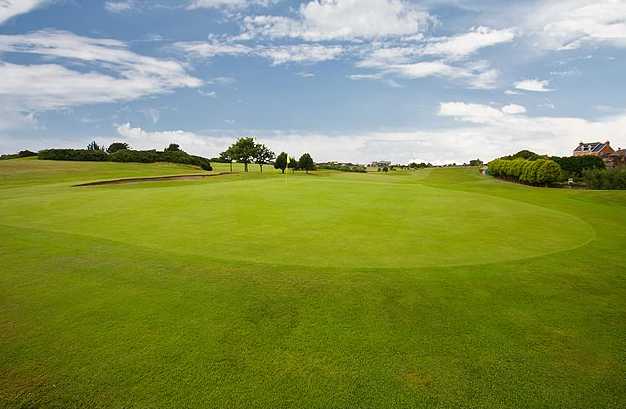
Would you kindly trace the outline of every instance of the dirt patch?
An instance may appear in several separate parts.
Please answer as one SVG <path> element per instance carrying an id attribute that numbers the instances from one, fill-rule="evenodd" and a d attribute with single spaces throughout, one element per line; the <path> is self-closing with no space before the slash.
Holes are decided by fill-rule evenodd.
<path id="1" fill-rule="evenodd" d="M 408 372 L 401 375 L 401 377 L 404 382 L 412 387 L 416 388 L 423 387 L 430 387 L 434 381 L 430 375 L 423 373 L 412 372 Z"/>
<path id="2" fill-rule="evenodd" d="M 73 185 L 73 187 L 95 186 L 106 185 L 125 184 L 129 183 L 152 182 L 178 180 L 195 180 L 204 178 L 229 174 L 229 172 L 219 172 L 221 173 L 203 174 L 196 174 L 180 175 L 166 176 L 144 177 L 140 177 L 128 178 L 109 180 L 90 182 Z"/>

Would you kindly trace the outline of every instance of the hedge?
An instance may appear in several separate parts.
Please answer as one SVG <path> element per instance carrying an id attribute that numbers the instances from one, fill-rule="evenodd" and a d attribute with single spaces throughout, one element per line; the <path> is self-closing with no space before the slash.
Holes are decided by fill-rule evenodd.
<path id="1" fill-rule="evenodd" d="M 490 175 L 531 185 L 548 185 L 557 181 L 561 174 L 561 168 L 555 161 L 547 159 L 528 160 L 520 158 L 515 159 L 496 159 L 488 164 L 488 170 Z"/>
<path id="2" fill-rule="evenodd" d="M 78 161 L 105 161 L 109 158 L 105 151 L 99 150 L 75 149 L 46 149 L 38 152 L 38 158 L 44 160 Z"/>
<path id="3" fill-rule="evenodd" d="M 167 162 L 185 164 L 197 166 L 209 172 L 212 168 L 209 160 L 205 158 L 188 154 L 183 151 L 167 151 L 163 152 L 154 150 L 146 150 L 142 151 L 136 150 L 123 149 L 110 154 L 100 150 L 64 149 L 47 149 L 39 152 L 39 159 L 50 160 L 83 161 L 101 161 L 124 162 L 152 163 L 159 162 Z"/>

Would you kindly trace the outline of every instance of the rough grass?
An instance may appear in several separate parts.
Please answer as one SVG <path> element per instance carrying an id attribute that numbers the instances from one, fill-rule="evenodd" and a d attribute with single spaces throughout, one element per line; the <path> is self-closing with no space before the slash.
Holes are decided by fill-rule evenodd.
<path id="1" fill-rule="evenodd" d="M 167 181 L 115 186 L 71 188 L 76 180 L 177 173 L 156 165 L 140 165 L 131 173 L 121 168 L 80 170 L 75 164 L 53 163 L 45 178 L 14 175 L 15 160 L 0 163 L 3 184 L 0 211 L 0 407 L 178 408 L 183 407 L 301 408 L 408 407 L 620 408 L 626 406 L 626 267 L 623 262 L 626 245 L 626 192 L 597 192 L 530 188 L 481 177 L 470 168 L 366 175 L 328 172 L 282 176 L 267 167 L 263 174 L 221 176 L 199 181 Z"/>

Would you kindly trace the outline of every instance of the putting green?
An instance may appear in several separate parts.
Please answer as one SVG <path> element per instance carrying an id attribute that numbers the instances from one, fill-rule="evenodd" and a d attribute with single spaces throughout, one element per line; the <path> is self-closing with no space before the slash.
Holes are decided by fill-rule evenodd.
<path id="1" fill-rule="evenodd" d="M 406 268 L 489 263 L 520 259 L 576 248 L 593 238 L 593 229 L 583 221 L 568 214 L 513 200 L 478 194 L 434 188 L 416 184 L 380 183 L 366 178 L 278 177 L 247 179 L 220 177 L 194 182 L 155 182 L 124 186 L 65 188 L 54 194 L 5 200 L 0 205 L 5 224 L 90 236 L 182 254 L 200 255 L 229 262 L 238 261 L 274 264 L 354 268 Z"/>

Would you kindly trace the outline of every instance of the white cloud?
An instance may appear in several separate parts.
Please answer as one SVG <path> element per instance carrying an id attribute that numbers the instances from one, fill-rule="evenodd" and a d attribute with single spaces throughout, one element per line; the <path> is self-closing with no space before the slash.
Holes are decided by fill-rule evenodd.
<path id="1" fill-rule="evenodd" d="M 93 103 L 128 101 L 149 95 L 167 92 L 179 87 L 196 87 L 201 85 L 201 81 L 187 74 L 185 66 L 175 61 L 163 60 L 134 53 L 127 48 L 125 44 L 117 40 L 88 38 L 61 31 L 41 31 L 24 35 L 0 35 L 0 52 L 24 53 L 41 56 L 46 63 L 34 64 L 17 64 L 0 61 L 0 100 L 7 106 L 11 106 L 17 111 L 47 110 Z M 81 70 L 71 69 L 67 66 L 53 63 L 57 59 L 65 63 L 70 62 Z"/>
<path id="2" fill-rule="evenodd" d="M 409 64 L 402 64 L 390 65 L 383 68 L 384 74 L 392 74 L 411 79 L 416 79 L 428 77 L 437 77 L 461 81 L 467 84 L 468 88 L 483 89 L 490 89 L 495 87 L 498 79 L 498 71 L 489 67 L 488 63 L 484 62 L 478 62 L 463 64 L 463 66 L 453 66 L 444 61 L 433 61 L 429 62 L 420 62 Z"/>
<path id="3" fill-rule="evenodd" d="M 514 87 L 519 90 L 535 92 L 550 92 L 555 90 L 548 88 L 550 82 L 551 81 L 547 80 L 527 79 L 514 83 Z"/>
<path id="4" fill-rule="evenodd" d="M 513 41 L 516 35 L 513 29 L 494 30 L 487 27 L 480 26 L 472 29 L 467 33 L 451 37 L 429 40 L 429 42 L 420 52 L 425 55 L 441 55 L 456 59 L 463 58 L 475 53 L 482 48 L 489 47 Z"/>
<path id="5" fill-rule="evenodd" d="M 176 143 L 180 145 L 182 149 L 190 153 L 201 154 L 208 156 L 215 156 L 226 148 L 232 141 L 231 137 L 219 136 L 206 136 L 180 130 L 168 131 L 160 131 L 150 132 L 138 127 L 132 127 L 130 123 L 117 125 L 116 129 L 119 136 L 123 138 L 129 145 L 135 149 L 153 149 L 156 147 L 167 146 L 171 143 Z"/>
<path id="6" fill-rule="evenodd" d="M 119 13 L 126 12 L 133 9 L 135 5 L 134 1 L 130 0 L 125 1 L 109 1 L 105 2 L 105 9 L 110 12 L 115 13 Z"/>
<path id="7" fill-rule="evenodd" d="M 278 65 L 292 62 L 297 63 L 312 63 L 332 60 L 340 56 L 344 51 L 343 47 L 339 46 L 334 46 L 303 44 L 287 45 L 282 46 L 260 45 L 253 47 L 231 42 L 223 43 L 214 41 L 210 42 L 179 42 L 174 44 L 175 47 L 194 57 L 201 58 L 209 58 L 221 55 L 228 55 L 232 56 L 243 55 L 252 55 L 270 59 L 274 65 Z"/>
<path id="8" fill-rule="evenodd" d="M 0 24 L 18 15 L 27 13 L 49 2 L 49 0 L 0 0 Z"/>
<path id="9" fill-rule="evenodd" d="M 301 38 L 308 41 L 315 41 L 335 39 L 353 40 L 413 35 L 425 30 L 434 20 L 427 12 L 415 5 L 404 0 L 314 0 L 300 6 L 297 18 L 292 18 L 280 16 L 249 16 L 244 19 L 245 36 L 249 38 L 260 36 Z"/>
<path id="10" fill-rule="evenodd" d="M 526 113 L 527 111 L 525 107 L 520 105 L 514 104 L 510 104 L 502 107 L 502 111 L 507 114 L 519 114 Z"/>
<path id="11" fill-rule="evenodd" d="M 298 63 L 303 62 L 308 62 L 312 63 L 332 60 L 340 56 L 344 51 L 342 47 L 338 46 L 326 46 L 301 44 L 299 45 L 264 47 L 258 50 L 257 53 L 262 56 L 271 59 L 274 65 L 277 65 L 292 62 Z"/>
<path id="12" fill-rule="evenodd" d="M 495 88 L 500 73 L 491 67 L 487 61 L 476 61 L 464 62 L 465 59 L 483 48 L 512 41 L 516 35 L 514 29 L 495 30 L 484 27 L 476 27 L 466 33 L 457 36 L 419 40 L 422 43 L 408 45 L 404 43 L 387 47 L 383 44 L 374 44 L 373 49 L 361 53 L 366 55 L 356 65 L 361 68 L 371 68 L 379 71 L 378 77 L 382 78 L 390 74 L 412 79 L 431 77 L 437 77 L 464 82 L 469 88 L 482 89 L 490 89 Z M 430 56 L 439 56 L 434 60 L 425 60 Z"/>
<path id="13" fill-rule="evenodd" d="M 449 102 L 440 104 L 439 116 L 453 117 L 463 121 L 481 124 L 494 123 L 503 119 L 504 119 L 506 114 L 503 111 L 487 105 L 458 102 Z"/>
<path id="14" fill-rule="evenodd" d="M 206 8 L 212 8 L 216 9 L 223 8 L 243 8 L 248 7 L 252 5 L 258 5 L 267 6 L 280 0 L 192 0 L 186 8 L 190 10 Z"/>
<path id="15" fill-rule="evenodd" d="M 241 44 L 233 43 L 222 43 L 215 41 L 208 42 L 200 41 L 196 41 L 192 42 L 180 42 L 174 43 L 174 47 L 175 47 L 195 57 L 206 58 L 210 58 L 219 55 L 245 55 L 253 52 L 253 48 Z"/>
<path id="16" fill-rule="evenodd" d="M 456 118 L 457 122 L 452 126 L 435 129 L 415 129 L 391 131 L 375 131 L 357 134 L 345 133 L 328 134 L 312 132 L 256 130 L 252 131 L 240 130 L 226 131 L 222 130 L 208 131 L 201 134 L 179 130 L 150 132 L 125 124 L 117 128 L 119 134 L 134 147 L 146 149 L 175 142 L 189 152 L 212 157 L 225 149 L 234 139 L 236 135 L 251 134 L 258 135 L 257 139 L 275 151 L 286 151 L 293 155 L 310 152 L 316 161 L 340 161 L 365 163 L 378 159 L 385 159 L 400 163 L 406 163 L 413 160 L 436 163 L 466 162 L 477 157 L 488 160 L 524 149 L 553 155 L 568 155 L 581 139 L 601 139 L 613 134 L 613 145 L 626 145 L 626 113 L 596 121 L 564 117 L 531 117 L 524 114 L 508 114 L 499 109 L 486 105 L 451 102 L 441 104 L 439 116 Z"/>
<path id="17" fill-rule="evenodd" d="M 574 49 L 589 45 L 608 45 L 622 47 L 626 47 L 626 2 L 622 0 L 566 0 L 554 1 L 544 0 L 533 12 L 528 19 L 527 25 L 538 37 L 538 43 L 545 49 Z"/>

